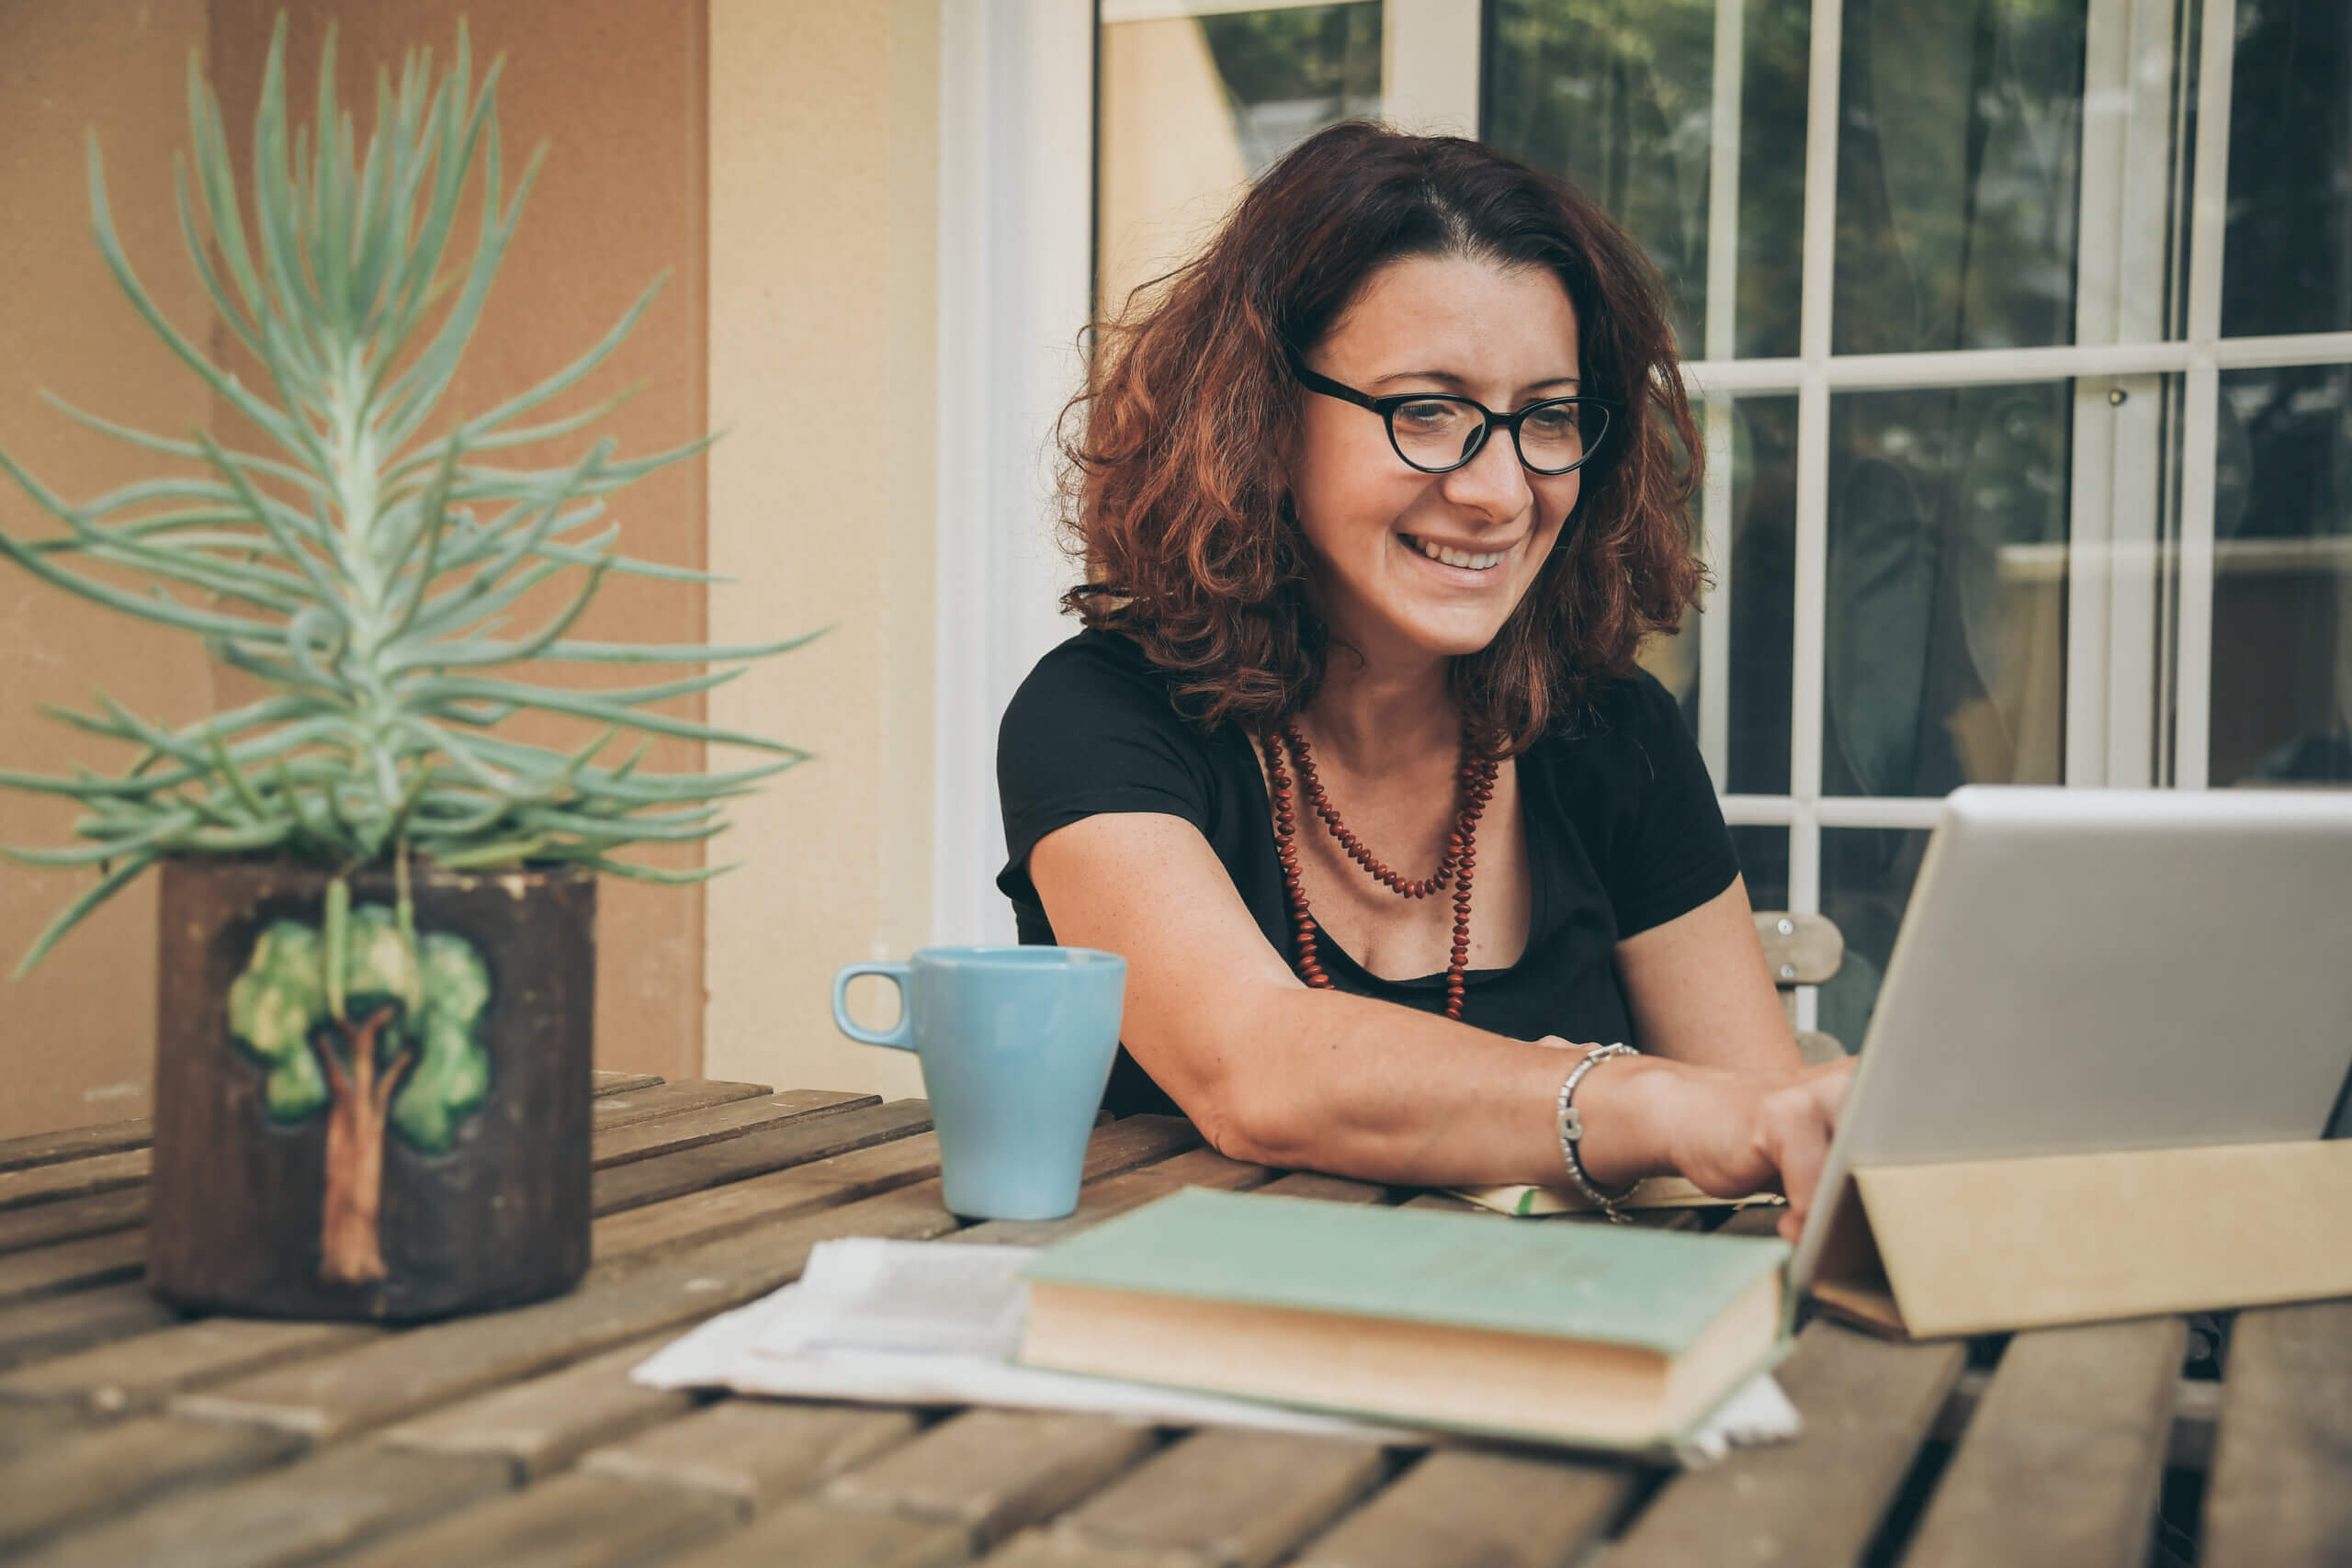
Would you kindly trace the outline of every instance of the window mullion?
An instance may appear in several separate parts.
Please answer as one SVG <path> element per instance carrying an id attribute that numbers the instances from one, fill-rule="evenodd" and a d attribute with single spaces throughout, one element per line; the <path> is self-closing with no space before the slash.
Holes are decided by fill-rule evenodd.
<path id="1" fill-rule="evenodd" d="M 1820 840 L 1815 809 L 1822 793 L 1826 651 L 1826 543 L 1830 403 L 1826 371 L 1832 345 L 1842 14 L 1842 0 L 1812 0 L 1810 25 L 1800 330 L 1803 378 L 1798 390 L 1791 772 L 1790 903 L 1798 911 L 1818 911 L 1821 889 Z M 1801 1023 L 1806 1023 L 1812 998 L 1801 998 Z"/>
<path id="2" fill-rule="evenodd" d="M 2178 787 L 2203 788 L 2209 777 L 2218 381 L 2214 350 L 2220 334 L 2222 274 L 2227 217 L 2228 147 L 2235 39 L 2236 0 L 2202 0 L 2188 298 L 2188 337 L 2192 358 L 2186 376 L 2181 494 L 2174 637 L 2176 704 L 2173 715 L 2173 781 Z"/>
<path id="3" fill-rule="evenodd" d="M 2154 782 L 2159 574 L 2155 570 L 2163 389 L 2155 376 L 2111 374 L 2076 378 L 2072 431 L 2065 779 L 2077 785 L 2144 786 Z M 2091 0 L 2086 17 L 2075 339 L 2078 350 L 2151 344 L 2163 336 L 2172 134 L 2170 85 L 2176 71 L 2173 0 Z"/>
<path id="4" fill-rule="evenodd" d="M 1725 362 L 1736 355 L 1736 292 L 1745 0 L 1717 0 L 1713 41 L 1704 344 L 1707 359 Z M 1707 612 L 1699 616 L 1699 736 L 1702 754 L 1719 789 L 1728 787 L 1729 685 L 1733 558 L 1731 548 L 1736 422 L 1730 400 L 1709 397 L 1702 411 L 1707 464 L 1702 500 L 1702 552 L 1713 578 Z"/>
<path id="5" fill-rule="evenodd" d="M 1476 137 L 1479 131 L 1482 12 L 1481 0 L 1384 0 L 1382 21 L 1382 95 L 1384 117 L 1401 129 L 1419 133 Z"/>

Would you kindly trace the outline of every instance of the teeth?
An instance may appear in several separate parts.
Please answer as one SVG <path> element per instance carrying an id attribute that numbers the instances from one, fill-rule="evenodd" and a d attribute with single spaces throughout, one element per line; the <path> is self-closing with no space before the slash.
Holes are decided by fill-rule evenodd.
<path id="1" fill-rule="evenodd" d="M 1474 554 L 1441 546 L 1406 535 L 1409 542 L 1425 556 L 1447 565 L 1476 570 L 1490 570 L 1507 559 L 1508 551 L 1487 554 Z"/>

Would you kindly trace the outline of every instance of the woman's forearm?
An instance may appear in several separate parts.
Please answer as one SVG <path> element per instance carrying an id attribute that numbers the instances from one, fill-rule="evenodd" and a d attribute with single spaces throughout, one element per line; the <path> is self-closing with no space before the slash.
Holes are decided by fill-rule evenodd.
<path id="1" fill-rule="evenodd" d="M 1558 1185 L 1566 1180 L 1555 1116 L 1558 1090 L 1583 1052 L 1518 1041 L 1368 998 L 1286 987 L 1240 1013 L 1240 1036 L 1227 1059 L 1241 1065 L 1209 1087 L 1195 1115 L 1223 1151 L 1257 1162 L 1400 1184 L 1443 1186 L 1523 1182 Z M 1672 1169 L 1673 1103 L 1708 1071 L 1646 1058 L 1611 1058 L 1589 1071 L 1576 1093 L 1587 1129 L 1582 1154 L 1591 1178 L 1609 1185 Z"/>

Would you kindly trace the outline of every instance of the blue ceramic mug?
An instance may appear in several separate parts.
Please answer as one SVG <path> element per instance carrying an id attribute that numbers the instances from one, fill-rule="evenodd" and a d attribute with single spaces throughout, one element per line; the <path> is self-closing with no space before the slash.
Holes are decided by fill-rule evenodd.
<path id="1" fill-rule="evenodd" d="M 919 1056 L 940 1145 L 944 1203 L 953 1213 L 973 1218 L 1031 1220 L 1062 1217 L 1076 1209 L 1087 1144 L 1119 1043 L 1126 960 L 1114 954 L 1083 948 L 978 946 L 922 949 L 909 962 L 852 963 L 838 971 L 831 994 L 835 1023 L 848 1037 L 865 1043 L 910 1050 Z M 853 1022 L 844 1004 L 849 981 L 863 975 L 879 975 L 897 983 L 902 1006 L 896 1028 L 873 1032 Z"/>

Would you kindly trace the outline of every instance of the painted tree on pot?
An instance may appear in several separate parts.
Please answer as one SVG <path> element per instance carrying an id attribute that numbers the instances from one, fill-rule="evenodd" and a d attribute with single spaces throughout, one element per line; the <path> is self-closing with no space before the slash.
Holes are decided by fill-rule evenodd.
<path id="1" fill-rule="evenodd" d="M 378 904 L 349 909 L 345 883 L 330 886 L 323 932 L 296 920 L 275 921 L 257 938 L 246 966 L 229 988 L 228 1015 L 232 1035 L 267 1072 L 263 1101 L 272 1120 L 288 1124 L 328 1112 L 321 1238 L 321 1270 L 331 1282 L 358 1284 L 386 1278 L 379 1234 L 379 1190 L 388 1126 L 422 1152 L 438 1154 L 449 1148 L 456 1121 L 480 1105 L 489 1088 L 490 1062 L 476 1030 L 492 994 L 488 969 L 469 943 L 451 933 L 402 931 L 397 912 Z M 339 949 L 346 956 L 338 967 L 326 956 Z"/>
<path id="2" fill-rule="evenodd" d="M 374 125 L 364 142 L 336 97 L 334 35 L 328 34 L 313 124 L 288 128 L 283 17 L 273 36 L 254 128 L 251 177 L 241 194 L 218 101 L 190 60 L 191 151 L 177 185 L 186 248 L 220 324 L 261 375 L 240 377 L 166 319 L 137 277 L 114 227 L 95 138 L 88 156 L 93 229 L 102 257 L 130 301 L 177 358 L 268 445 L 239 451 L 202 428 L 183 437 L 130 429 L 51 400 L 71 418 L 173 465 L 76 505 L 0 450 L 0 468 L 65 530 L 39 540 L 0 534 L 0 557 L 63 591 L 198 638 L 210 657 L 260 680 L 266 695 L 189 725 L 164 725 L 101 695 L 95 710 L 53 716 L 136 750 L 120 774 L 0 772 L 0 785 L 70 797 L 83 807 L 77 847 L 6 851 L 28 863 L 95 867 L 97 881 L 62 912 L 22 960 L 21 976 L 93 909 L 160 860 L 267 859 L 319 868 L 331 877 L 318 919 L 278 919 L 258 933 L 226 1000 L 228 1036 L 266 1077 L 262 1102 L 273 1122 L 329 1122 L 320 1274 L 344 1283 L 383 1276 L 375 1223 L 387 1128 L 420 1155 L 445 1152 L 497 1070 L 479 1041 L 492 976 L 461 936 L 416 930 L 410 859 L 437 874 L 570 866 L 655 882 L 695 882 L 725 867 L 667 871 L 616 857 L 634 844 L 699 842 L 724 829 L 718 803 L 805 757 L 794 748 L 663 711 L 806 639 L 733 647 L 598 642 L 571 635 L 608 572 L 701 583 L 718 579 L 621 555 L 605 498 L 708 443 L 624 461 L 608 435 L 554 468 L 504 466 L 498 454 L 591 431 L 621 400 L 525 423 L 606 360 L 652 300 L 658 283 L 580 358 L 494 408 L 428 429 L 457 374 L 540 163 L 535 154 L 511 197 L 503 194 L 493 64 L 477 84 L 464 29 L 446 73 L 420 53 L 376 80 Z M 544 663 L 721 666 L 642 685 L 583 688 L 527 680 L 512 667 Z M 730 772 L 658 773 L 639 766 L 661 737 L 762 750 L 769 760 Z M 391 904 L 351 908 L 350 876 L 389 865 L 399 889 Z M 577 745 L 537 745 L 507 732 L 520 716 L 584 727 Z M 469 254 L 451 252 L 469 186 L 479 186 Z M 509 629 L 514 615 L 570 579 L 535 626 Z"/>

